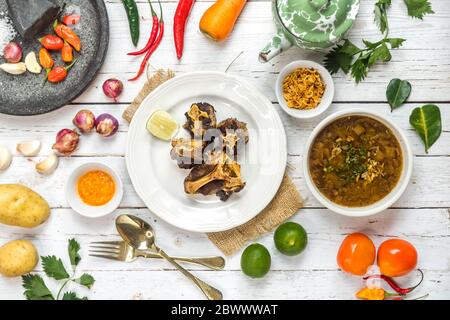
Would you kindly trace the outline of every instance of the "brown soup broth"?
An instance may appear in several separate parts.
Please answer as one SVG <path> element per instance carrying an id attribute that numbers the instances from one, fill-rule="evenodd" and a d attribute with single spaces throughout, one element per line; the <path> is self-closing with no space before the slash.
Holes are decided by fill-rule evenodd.
<path id="1" fill-rule="evenodd" d="M 398 141 L 390 129 L 380 122 L 372 118 L 364 116 L 346 116 L 331 123 L 321 131 L 314 141 L 309 154 L 309 170 L 313 181 L 321 193 L 334 203 L 349 207 L 361 207 L 370 205 L 380 200 L 390 193 L 396 185 L 401 175 L 403 166 L 402 151 Z"/>

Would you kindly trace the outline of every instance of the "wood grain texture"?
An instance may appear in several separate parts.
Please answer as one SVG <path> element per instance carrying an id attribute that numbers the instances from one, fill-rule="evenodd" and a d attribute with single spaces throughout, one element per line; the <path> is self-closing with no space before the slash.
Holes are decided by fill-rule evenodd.
<path id="1" fill-rule="evenodd" d="M 321 118 L 305 121 L 299 121 L 288 117 L 281 110 L 275 99 L 274 82 L 280 70 L 286 63 L 299 59 L 322 60 L 323 54 L 292 49 L 266 64 L 260 64 L 257 59 L 258 52 L 271 37 L 275 29 L 272 20 L 269 0 L 250 0 L 230 39 L 218 45 L 202 37 L 197 27 L 201 15 L 212 2 L 201 0 L 195 5 L 187 31 L 185 52 L 182 62 L 177 62 L 174 51 L 171 18 L 178 2 L 163 0 L 167 33 L 159 50 L 150 61 L 154 68 L 169 67 L 179 74 L 197 70 L 224 71 L 235 57 L 244 51 L 227 72 L 242 77 L 256 85 L 269 97 L 282 118 L 288 138 L 288 161 L 295 169 L 289 173 L 306 201 L 305 206 L 293 219 L 303 225 L 309 233 L 309 247 L 300 257 L 284 257 L 275 250 L 272 233 L 257 240 L 268 247 L 272 255 L 272 270 L 265 279 L 249 280 L 240 271 L 240 254 L 228 258 L 225 271 L 211 272 L 202 267 L 188 266 L 200 277 L 221 289 L 227 299 L 352 299 L 362 283 L 358 277 L 352 277 L 339 271 L 335 261 L 335 256 L 340 243 L 347 234 L 358 231 L 367 232 L 377 245 L 387 238 L 399 237 L 409 240 L 418 248 L 419 266 L 425 270 L 425 281 L 416 296 L 427 293 L 434 299 L 450 299 L 450 143 L 450 11 L 447 0 L 433 0 L 433 8 L 436 14 L 426 17 L 423 22 L 407 18 L 403 1 L 394 1 L 390 12 L 391 36 L 407 38 L 404 47 L 393 52 L 393 60 L 388 64 L 376 65 L 365 82 L 357 85 L 348 77 L 340 73 L 334 77 L 336 86 L 335 102 L 323 117 L 335 111 L 353 108 L 367 108 L 389 116 L 403 129 L 412 147 L 414 155 L 413 178 L 405 193 L 394 207 L 376 216 L 354 219 L 335 215 L 320 205 L 307 190 L 303 177 L 302 159 L 304 145 L 311 131 Z M 140 61 L 125 55 L 131 45 L 126 15 L 119 0 L 106 0 L 111 26 L 111 41 L 107 59 L 99 75 L 90 89 L 72 104 L 46 115 L 23 118 L 0 115 L 0 144 L 14 150 L 16 142 L 39 138 L 43 143 L 41 157 L 49 152 L 57 131 L 65 127 L 72 128 L 71 119 L 80 108 L 90 108 L 96 115 L 105 112 L 115 115 L 120 121 L 119 133 L 111 139 L 103 139 L 95 134 L 82 137 L 79 150 L 70 158 L 62 158 L 58 170 L 46 178 L 35 173 L 32 162 L 40 158 L 27 159 L 15 154 L 12 166 L 8 171 L 0 172 L 0 183 L 25 183 L 47 198 L 53 210 L 48 223 L 31 230 L 0 225 L 0 244 L 19 238 L 32 239 L 42 255 L 58 254 L 67 263 L 66 251 L 67 239 L 73 237 L 81 242 L 83 259 L 78 272 L 91 272 L 97 280 L 92 292 L 75 289 L 93 299 L 203 299 L 201 293 L 169 265 L 161 261 L 140 260 L 127 264 L 88 257 L 88 244 L 93 241 L 118 239 L 113 222 L 118 214 L 133 213 L 153 223 L 159 244 L 171 254 L 217 255 L 219 251 L 207 240 L 206 235 L 186 232 L 170 226 L 146 209 L 132 187 L 126 171 L 124 156 L 128 124 L 120 118 L 123 110 L 138 92 L 143 82 L 127 83 L 119 104 L 114 104 L 103 95 L 101 85 L 106 78 L 118 77 L 124 81 L 132 76 Z M 105 162 L 118 170 L 123 180 L 125 195 L 119 210 L 110 216 L 93 220 L 80 217 L 69 208 L 64 196 L 64 184 L 71 171 L 79 165 L 90 161 Z M 435 103 L 440 106 L 443 120 L 443 134 L 426 155 L 423 145 L 407 121 L 412 109 L 426 103 Z M 409 102 L 391 114 L 384 92 L 389 80 L 396 76 L 412 82 L 413 89 Z M 362 0 L 361 11 L 349 37 L 357 42 L 362 38 L 377 39 L 379 34 L 373 23 L 373 1 Z M 0 299 L 22 299 L 21 279 L 0 278 Z M 150 30 L 147 0 L 138 0 L 142 21 L 141 46 Z M 399 280 L 404 285 L 414 283 L 414 273 Z M 50 287 L 55 289 L 55 283 L 50 282 Z"/>

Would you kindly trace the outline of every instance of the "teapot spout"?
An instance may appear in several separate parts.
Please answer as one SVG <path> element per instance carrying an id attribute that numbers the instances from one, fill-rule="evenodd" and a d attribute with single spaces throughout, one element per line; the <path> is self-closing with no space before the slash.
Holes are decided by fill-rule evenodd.
<path id="1" fill-rule="evenodd" d="M 267 62 L 282 52 L 288 49 L 292 46 L 292 43 L 285 35 L 280 29 L 277 34 L 272 38 L 271 42 L 268 43 L 260 53 L 259 56 L 259 61 L 263 63 Z"/>

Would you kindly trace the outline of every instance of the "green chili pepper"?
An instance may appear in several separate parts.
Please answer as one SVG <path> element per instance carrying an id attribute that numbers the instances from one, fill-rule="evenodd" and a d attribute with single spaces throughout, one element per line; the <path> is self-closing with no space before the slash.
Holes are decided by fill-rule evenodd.
<path id="1" fill-rule="evenodd" d="M 125 8 L 127 15 L 129 23 L 130 30 L 132 41 L 135 47 L 136 46 L 137 46 L 139 40 L 140 30 L 140 24 L 138 8 L 135 1 L 133 0 L 122 0 L 122 2 Z"/>

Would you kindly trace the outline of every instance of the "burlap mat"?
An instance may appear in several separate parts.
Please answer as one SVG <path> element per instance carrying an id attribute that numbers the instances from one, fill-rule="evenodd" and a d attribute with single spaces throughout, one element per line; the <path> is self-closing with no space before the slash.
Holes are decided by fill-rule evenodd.
<path id="1" fill-rule="evenodd" d="M 303 205 L 303 201 L 298 191 L 289 176 L 285 175 L 278 191 L 275 197 L 263 211 L 250 221 L 236 228 L 222 232 L 212 233 L 208 234 L 208 238 L 226 255 L 231 255 L 241 249 L 247 242 L 258 238 L 262 235 L 271 231 L 287 219 L 296 213 Z M 123 113 L 123 118 L 130 122 L 136 111 L 146 96 L 162 83 L 174 77 L 175 73 L 173 71 L 160 69 L 148 80 L 132 103 Z"/>

